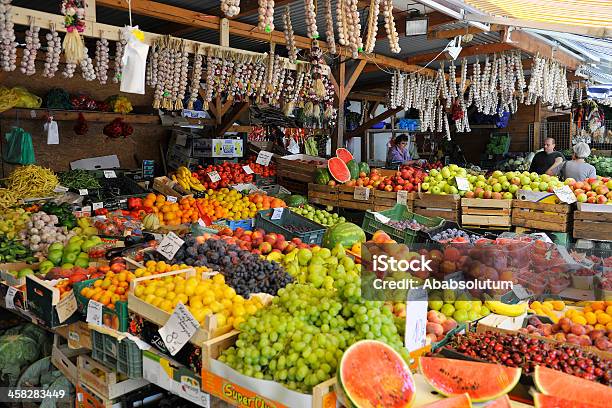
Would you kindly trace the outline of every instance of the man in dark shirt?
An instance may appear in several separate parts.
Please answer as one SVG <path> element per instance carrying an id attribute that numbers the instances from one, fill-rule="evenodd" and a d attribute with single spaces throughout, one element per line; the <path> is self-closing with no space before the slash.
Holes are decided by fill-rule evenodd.
<path id="1" fill-rule="evenodd" d="M 554 150 L 555 146 L 555 140 L 552 138 L 546 138 L 544 145 L 544 150 L 537 153 L 532 160 L 529 171 L 541 174 L 556 175 L 561 167 L 564 160 L 564 157 L 562 153 Z"/>

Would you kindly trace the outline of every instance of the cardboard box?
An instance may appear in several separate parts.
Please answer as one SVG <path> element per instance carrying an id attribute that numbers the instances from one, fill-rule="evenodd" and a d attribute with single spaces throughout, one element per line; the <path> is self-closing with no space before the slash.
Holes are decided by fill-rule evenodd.
<path id="1" fill-rule="evenodd" d="M 26 282 L 25 277 L 19 278 L 9 272 L 18 271 L 25 268 L 29 268 L 34 270 L 38 269 L 39 264 L 28 264 L 24 262 L 16 262 L 14 263 L 8 263 L 0 264 L 0 279 L 7 283 L 9 286 L 18 287 L 24 286 Z"/>
<path id="2" fill-rule="evenodd" d="M 93 170 L 106 169 L 120 168 L 119 160 L 117 155 L 109 155 L 105 156 L 102 156 L 78 160 L 70 163 L 71 169 Z"/>
<path id="3" fill-rule="evenodd" d="M 57 307 L 60 302 L 60 293 L 58 289 L 51 285 L 48 281 L 44 281 L 31 275 L 26 277 L 26 294 L 28 309 L 29 311 L 51 328 L 76 322 L 80 317 L 76 310 L 66 319 L 62 322 L 58 314 Z"/>

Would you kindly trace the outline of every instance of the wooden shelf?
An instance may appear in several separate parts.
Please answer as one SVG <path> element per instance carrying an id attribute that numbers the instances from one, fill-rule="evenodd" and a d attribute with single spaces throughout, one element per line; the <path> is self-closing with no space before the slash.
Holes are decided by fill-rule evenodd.
<path id="1" fill-rule="evenodd" d="M 111 112 L 82 111 L 68 110 L 39 109 L 14 108 L 0 113 L 0 119 L 45 120 L 51 113 L 56 121 L 77 121 L 80 112 L 88 122 L 100 122 L 105 123 L 113 121 L 116 118 L 122 118 L 125 122 L 133 124 L 159 124 L 160 120 L 158 115 L 150 114 L 123 114 Z"/>
<path id="2" fill-rule="evenodd" d="M 497 129 L 497 126 L 493 124 L 476 124 L 474 125 L 470 125 L 470 128 L 473 129 Z"/>

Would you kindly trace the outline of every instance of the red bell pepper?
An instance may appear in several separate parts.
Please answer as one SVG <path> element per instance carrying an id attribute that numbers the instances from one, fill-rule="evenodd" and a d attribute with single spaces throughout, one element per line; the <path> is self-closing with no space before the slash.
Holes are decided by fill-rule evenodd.
<path id="1" fill-rule="evenodd" d="M 141 198 L 134 197 L 130 197 L 129 199 L 128 197 L 128 209 L 132 210 L 141 209 L 143 206 L 143 202 Z"/>

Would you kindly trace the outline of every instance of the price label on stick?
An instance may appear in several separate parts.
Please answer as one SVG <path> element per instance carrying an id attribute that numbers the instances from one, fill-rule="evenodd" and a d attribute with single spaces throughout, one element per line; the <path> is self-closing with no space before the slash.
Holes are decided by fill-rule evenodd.
<path id="1" fill-rule="evenodd" d="M 397 200 L 396 200 L 398 204 L 405 205 L 407 204 L 408 192 L 405 190 L 401 190 L 397 192 Z"/>
<path id="2" fill-rule="evenodd" d="M 88 195 L 88 190 L 86 189 L 79 189 L 79 195 L 84 196 Z"/>
<path id="3" fill-rule="evenodd" d="M 514 286 L 513 284 L 512 290 L 519 300 L 523 300 L 531 297 L 531 295 L 523 286 L 519 284 L 515 284 Z"/>
<path id="4" fill-rule="evenodd" d="M 103 173 L 105 178 L 117 178 L 117 176 L 114 170 L 104 170 Z"/>
<path id="5" fill-rule="evenodd" d="M 75 294 L 74 296 L 74 291 L 70 291 L 64 298 L 60 300 L 56 307 L 57 312 L 60 323 L 65 321 L 74 314 L 77 309 L 77 304 Z"/>
<path id="6" fill-rule="evenodd" d="M 427 291 L 422 288 L 415 288 L 413 289 L 409 289 L 406 307 L 405 345 L 406 348 L 411 352 L 420 349 L 426 345 L 426 330 L 427 316 L 428 300 Z"/>
<path id="7" fill-rule="evenodd" d="M 102 326 L 102 316 L 103 304 L 96 301 L 90 299 L 88 303 L 87 309 L 86 322 Z"/>
<path id="8" fill-rule="evenodd" d="M 354 199 L 357 200 L 367 201 L 369 198 L 370 193 L 370 189 L 365 187 L 355 187 L 354 194 Z"/>
<path id="9" fill-rule="evenodd" d="M 182 303 L 183 302 L 179 302 L 174 311 L 164 326 L 159 329 L 158 331 L 166 347 L 173 357 L 193 336 L 199 327 L 199 323 Z"/>
<path id="10" fill-rule="evenodd" d="M 184 241 L 171 231 L 170 233 L 166 234 L 158 246 L 157 251 L 169 260 L 172 260 L 176 253 L 180 248 L 183 245 Z"/>
<path id="11" fill-rule="evenodd" d="M 7 309 L 16 309 L 14 303 L 14 298 L 16 294 L 19 291 L 15 287 L 9 286 L 5 298 L 5 304 Z"/>
<path id="12" fill-rule="evenodd" d="M 172 197 L 171 195 L 166 197 L 166 201 L 170 202 L 171 203 L 176 203 L 177 201 L 177 197 L 173 196 Z"/>
<path id="13" fill-rule="evenodd" d="M 571 204 L 577 201 L 577 199 L 574 193 L 569 186 L 565 185 L 561 187 L 553 189 L 554 194 L 558 197 L 560 201 L 569 204 Z"/>
<path id="14" fill-rule="evenodd" d="M 386 224 L 391 220 L 390 218 L 384 215 L 377 212 L 374 212 L 373 214 L 376 220 L 380 221 L 381 223 Z"/>
<path id="15" fill-rule="evenodd" d="M 274 208 L 273 215 L 272 213 L 271 219 L 274 220 L 278 220 L 282 218 L 283 210 L 285 210 L 281 207 L 277 207 L 279 208 Z"/>
<path id="16" fill-rule="evenodd" d="M 200 218 L 198 220 L 198 224 L 202 227 L 206 227 L 206 223 Z"/>
<path id="17" fill-rule="evenodd" d="M 246 174 L 253 174 L 254 172 L 249 165 L 246 165 L 242 167 Z"/>
<path id="18" fill-rule="evenodd" d="M 217 171 L 212 171 L 208 173 L 207 172 L 209 179 L 210 177 L 211 182 L 215 183 L 216 182 L 217 182 L 222 179 Z"/>
<path id="19" fill-rule="evenodd" d="M 268 166 L 273 156 L 273 153 L 267 151 L 261 150 L 258 154 L 256 161 L 256 163 L 264 166 Z"/>
<path id="20" fill-rule="evenodd" d="M 455 180 L 457 185 L 457 189 L 460 191 L 468 191 L 469 189 L 469 183 L 467 179 L 463 177 L 455 177 Z"/>

